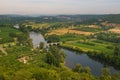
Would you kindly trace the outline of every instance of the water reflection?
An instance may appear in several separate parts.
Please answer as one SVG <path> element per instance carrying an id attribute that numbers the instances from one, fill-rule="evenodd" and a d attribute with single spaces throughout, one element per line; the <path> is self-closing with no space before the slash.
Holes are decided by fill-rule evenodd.
<path id="1" fill-rule="evenodd" d="M 65 61 L 66 59 L 66 61 L 65 65 L 70 68 L 72 68 L 77 64 L 79 63 L 83 65 L 83 67 L 85 67 L 89 66 L 91 69 L 92 74 L 97 76 L 101 74 L 101 69 L 104 68 L 104 64 L 101 63 L 92 59 L 86 54 L 81 54 L 80 52 L 80 55 L 76 54 L 76 52 L 65 49 L 62 49 L 65 53 L 67 55 Z M 108 68 L 109 68 L 111 73 L 114 74 L 112 73 L 119 72 L 120 74 L 120 71 L 119 71 L 115 69 L 111 66 L 108 66 Z"/>

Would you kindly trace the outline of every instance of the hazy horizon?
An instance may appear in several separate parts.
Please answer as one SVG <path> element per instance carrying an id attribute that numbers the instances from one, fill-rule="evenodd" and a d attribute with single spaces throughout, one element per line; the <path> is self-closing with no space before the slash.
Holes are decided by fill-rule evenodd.
<path id="1" fill-rule="evenodd" d="M 1 1 L 0 2 L 0 14 L 17 14 L 22 15 L 20 14 L 25 15 L 55 15 L 68 14 L 66 15 L 71 14 L 69 15 L 78 14 L 119 14 L 120 12 L 120 0 L 11 0 L 13 1 L 7 0 L 3 0 Z"/>

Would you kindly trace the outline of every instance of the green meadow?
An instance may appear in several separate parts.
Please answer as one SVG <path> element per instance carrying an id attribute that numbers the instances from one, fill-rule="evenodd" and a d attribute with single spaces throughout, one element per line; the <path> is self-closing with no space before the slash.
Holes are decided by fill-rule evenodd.
<path id="1" fill-rule="evenodd" d="M 12 33 L 17 34 L 21 34 L 21 32 L 16 29 L 15 29 L 11 27 L 0 27 L 0 43 L 4 43 L 13 42 L 13 38 L 9 35 Z"/>
<path id="2" fill-rule="evenodd" d="M 100 40 L 94 39 L 87 39 L 86 36 L 82 35 L 76 35 L 70 34 L 66 34 L 61 36 L 61 41 L 65 42 L 63 43 L 65 44 L 60 45 L 66 47 L 76 48 L 85 52 L 92 51 L 101 52 L 105 51 L 103 52 L 109 53 L 113 53 L 114 49 L 114 43 Z"/>

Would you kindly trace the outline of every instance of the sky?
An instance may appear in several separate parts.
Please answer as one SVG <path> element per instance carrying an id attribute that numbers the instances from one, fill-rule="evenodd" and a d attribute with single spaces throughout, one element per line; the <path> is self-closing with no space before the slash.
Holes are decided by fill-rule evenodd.
<path id="1" fill-rule="evenodd" d="M 44 14 L 42 15 L 47 14 L 119 14 L 120 12 L 120 0 L 0 0 L 0 14 L 21 14 L 25 15 L 30 14 L 28 15 L 35 14 Z"/>

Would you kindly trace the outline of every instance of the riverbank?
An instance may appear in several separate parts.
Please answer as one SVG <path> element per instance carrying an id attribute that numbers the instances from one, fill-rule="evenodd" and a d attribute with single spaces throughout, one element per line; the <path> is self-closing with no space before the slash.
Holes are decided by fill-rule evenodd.
<path id="1" fill-rule="evenodd" d="M 70 50 L 75 51 L 81 53 L 85 53 L 86 54 L 93 59 L 105 64 L 105 65 L 109 65 L 112 66 L 117 69 L 120 70 L 119 65 L 120 67 L 120 62 L 117 61 L 119 61 L 119 57 L 112 55 L 107 54 L 103 52 L 99 52 L 92 50 L 94 51 L 90 50 L 92 51 L 82 49 L 78 47 L 66 45 L 65 44 L 61 44 L 63 45 L 60 45 L 60 47 Z M 116 62 L 116 63 L 115 64 L 115 62 Z"/>
<path id="2" fill-rule="evenodd" d="M 86 54 L 74 51 L 63 48 L 62 49 L 60 49 L 64 51 L 66 55 L 65 62 L 66 62 L 65 65 L 66 66 L 72 69 L 74 68 L 76 64 L 80 64 L 84 67 L 89 67 L 91 69 L 91 73 L 95 76 L 100 76 L 101 75 L 101 71 L 104 67 L 105 69 L 105 66 L 109 69 L 111 74 L 113 74 L 117 72 L 119 72 L 120 74 L 119 70 L 118 70 L 111 66 L 106 66 L 105 64 L 93 59 L 93 58 L 90 57 Z"/>
<path id="3" fill-rule="evenodd" d="M 95 51 L 91 51 L 79 48 L 79 47 L 67 45 L 66 44 L 62 44 L 58 46 L 61 46 L 59 47 L 65 48 L 70 50 L 77 51 L 83 53 L 89 53 L 90 52 L 91 53 Z"/>
<path id="4" fill-rule="evenodd" d="M 60 46 L 61 47 L 69 50 L 76 51 L 76 52 L 88 54 L 88 56 L 95 60 L 96 62 L 96 58 L 98 60 L 97 61 L 102 63 L 102 64 L 111 65 L 112 62 L 110 58 L 109 62 L 108 60 L 106 62 L 106 59 L 108 59 L 107 57 L 103 57 L 107 55 L 102 55 L 102 58 L 98 56 L 101 56 L 101 52 L 92 50 L 93 49 L 87 49 L 83 48 L 83 49 L 77 46 L 71 45 L 73 46 L 67 45 L 66 46 L 66 42 L 64 45 L 64 43 L 58 46 Z M 33 36 L 31 37 L 33 40 L 33 44 L 36 45 L 40 43 L 42 40 L 42 42 L 46 42 L 43 35 L 42 35 L 38 33 L 34 33 L 32 32 L 29 34 Z M 116 67 L 115 63 L 114 66 L 112 63 L 112 67 L 113 65 L 116 69 Z M 74 67 L 76 64 L 78 63 L 74 64 Z M 40 37 L 40 35 L 41 35 L 41 36 Z M 38 38 L 35 38 L 36 37 Z M 37 41 L 36 42 L 36 40 L 37 40 Z M 97 54 L 97 57 L 96 56 Z M 103 62 L 104 62 L 105 63 L 103 63 Z M 89 64 L 89 66 L 90 66 L 90 65 Z M 101 71 L 101 70 L 100 69 L 100 71 Z"/>

